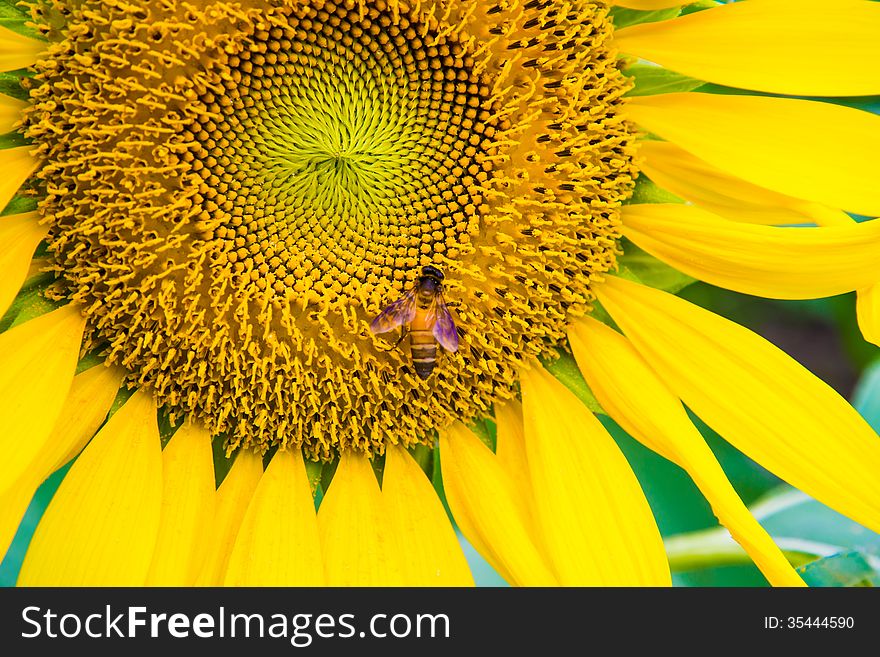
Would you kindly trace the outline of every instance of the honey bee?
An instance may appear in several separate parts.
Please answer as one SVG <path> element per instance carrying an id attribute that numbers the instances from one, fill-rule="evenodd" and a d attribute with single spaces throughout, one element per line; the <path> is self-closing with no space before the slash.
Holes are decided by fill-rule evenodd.
<path id="1" fill-rule="evenodd" d="M 383 333 L 401 326 L 401 335 L 395 346 L 400 343 L 408 333 L 410 337 L 411 354 L 414 368 L 418 376 L 423 380 L 429 377 L 436 364 L 438 343 L 450 352 L 456 352 L 459 342 L 456 327 L 443 296 L 443 273 L 436 267 L 429 265 L 423 268 L 418 280 L 405 295 L 385 308 L 371 323 L 370 330 L 375 334 Z"/>

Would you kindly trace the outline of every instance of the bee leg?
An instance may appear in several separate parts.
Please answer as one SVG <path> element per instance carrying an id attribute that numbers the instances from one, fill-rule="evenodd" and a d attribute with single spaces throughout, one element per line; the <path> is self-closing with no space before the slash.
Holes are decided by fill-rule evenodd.
<path id="1" fill-rule="evenodd" d="M 445 304 L 448 308 L 460 307 L 462 303 L 458 302 L 450 302 Z"/>
<path id="2" fill-rule="evenodd" d="M 407 334 L 407 329 L 404 327 L 402 327 L 400 336 L 396 342 L 387 349 L 380 347 L 376 347 L 381 351 L 389 352 L 395 350 L 403 340 Z"/>
<path id="3" fill-rule="evenodd" d="M 408 333 L 408 331 L 406 327 L 402 327 L 400 336 L 397 341 L 396 343 L 395 341 L 394 348 L 395 348 L 401 343 Z"/>

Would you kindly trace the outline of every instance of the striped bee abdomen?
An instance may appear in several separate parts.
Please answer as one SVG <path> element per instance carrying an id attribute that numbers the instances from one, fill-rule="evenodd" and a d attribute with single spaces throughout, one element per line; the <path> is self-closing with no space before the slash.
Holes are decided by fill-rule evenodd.
<path id="1" fill-rule="evenodd" d="M 410 331 L 411 354 L 414 368 L 419 377 L 424 380 L 428 378 L 433 370 L 436 362 L 437 354 L 437 343 L 431 330 L 423 330 L 415 329 Z"/>

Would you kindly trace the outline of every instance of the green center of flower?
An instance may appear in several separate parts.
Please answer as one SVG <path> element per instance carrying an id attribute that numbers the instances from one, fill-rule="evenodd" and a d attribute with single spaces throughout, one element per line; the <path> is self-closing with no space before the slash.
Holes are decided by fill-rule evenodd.
<path id="1" fill-rule="evenodd" d="M 627 84 L 616 67 L 604 3 L 490 2 L 483 0 L 418 5 L 284 0 L 188 4 L 81 0 L 48 4 L 36 13 L 53 45 L 36 67 L 25 131 L 41 152 L 42 212 L 50 224 L 50 248 L 59 277 L 53 294 L 81 302 L 88 319 L 87 346 L 129 369 L 131 382 L 150 388 L 171 416 L 194 414 L 233 448 L 298 445 L 312 458 L 329 458 L 344 448 L 381 453 L 388 443 L 409 445 L 431 439 L 431 429 L 487 412 L 494 401 L 514 395 L 517 369 L 525 359 L 554 353 L 570 318 L 590 310 L 592 281 L 615 265 L 620 205 L 632 188 L 631 134 L 618 109 Z M 375 337 L 368 327 L 377 314 L 413 287 L 424 265 L 439 267 L 461 341 L 457 353 L 441 351 L 429 379 L 418 377 L 409 345 L 390 333 Z"/>
<path id="2" fill-rule="evenodd" d="M 192 134 L 196 169 L 205 179 L 216 208 L 210 221 L 222 255 L 235 272 L 260 290 L 270 287 L 278 294 L 312 295 L 338 307 L 357 297 L 364 280 L 376 274 L 384 278 L 407 274 L 442 255 L 464 233 L 479 234 L 477 183 L 487 181 L 492 162 L 484 159 L 496 127 L 491 122 L 491 92 L 481 76 L 473 71 L 474 60 L 453 37 L 441 36 L 407 16 L 374 9 L 361 16 L 359 10 L 326 4 L 321 11 L 307 7 L 288 17 L 283 26 L 255 32 L 229 62 L 222 95 L 210 92 L 201 98 L 216 114 Z"/>

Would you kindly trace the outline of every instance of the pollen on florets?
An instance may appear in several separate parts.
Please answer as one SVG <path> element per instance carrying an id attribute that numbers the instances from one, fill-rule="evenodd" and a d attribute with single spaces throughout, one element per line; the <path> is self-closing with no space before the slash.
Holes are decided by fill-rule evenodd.
<path id="1" fill-rule="evenodd" d="M 39 150 L 45 198 L 39 207 L 50 227 L 50 247 L 58 277 L 55 293 L 82 303 L 88 318 L 88 343 L 128 369 L 132 381 L 151 388 L 169 413 L 195 415 L 233 447 L 301 446 L 313 458 L 328 458 L 345 447 L 380 453 L 386 444 L 424 441 L 432 429 L 486 411 L 495 400 L 512 395 L 516 368 L 524 359 L 546 353 L 564 338 L 567 319 L 590 310 L 590 285 L 616 262 L 619 207 L 632 188 L 631 135 L 619 112 L 626 81 L 616 68 L 604 2 L 503 1 L 425 2 L 198 2 L 58 1 L 34 6 L 34 15 L 52 44 L 35 71 L 24 128 Z M 441 267 L 462 340 L 457 354 L 444 353 L 427 382 L 416 376 L 407 350 L 369 332 L 369 320 L 412 285 L 422 265 Z"/>

